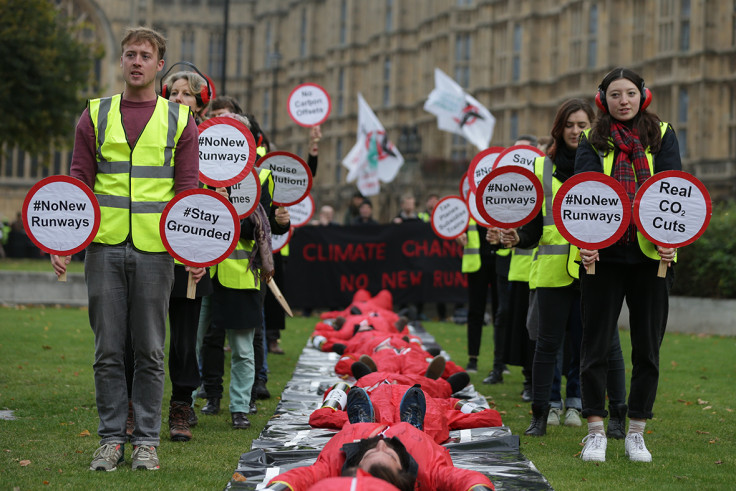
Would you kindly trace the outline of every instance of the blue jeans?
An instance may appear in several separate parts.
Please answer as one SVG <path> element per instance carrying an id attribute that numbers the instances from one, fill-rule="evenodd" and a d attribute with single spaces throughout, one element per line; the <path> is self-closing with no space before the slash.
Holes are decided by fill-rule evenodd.
<path id="1" fill-rule="evenodd" d="M 134 445 L 149 445 L 158 446 L 161 421 L 161 410 L 165 381 L 164 358 L 168 303 L 174 280 L 174 261 L 168 254 L 147 254 L 136 251 L 130 244 L 107 246 L 94 243 L 88 247 L 85 259 L 85 275 L 88 291 L 90 324 L 95 337 L 95 360 L 93 364 L 97 407 L 100 420 L 98 433 L 101 438 L 100 444 L 125 442 L 128 405 L 124 362 L 126 338 L 129 330 L 131 339 L 135 363 L 131 396 L 136 424 L 131 440 Z"/>
<path id="2" fill-rule="evenodd" d="M 240 412 L 249 413 L 251 393 L 255 377 L 255 357 L 253 341 L 255 329 L 228 329 L 227 332 L 229 342 L 231 349 L 231 376 L 229 389 L 230 393 L 230 403 L 229 408 L 231 413 Z"/>

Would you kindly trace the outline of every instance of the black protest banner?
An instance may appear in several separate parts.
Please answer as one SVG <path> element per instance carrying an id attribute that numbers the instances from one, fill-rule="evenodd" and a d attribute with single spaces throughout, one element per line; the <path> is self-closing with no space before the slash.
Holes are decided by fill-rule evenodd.
<path id="1" fill-rule="evenodd" d="M 425 302 L 461 303 L 466 300 L 467 278 L 460 272 L 462 247 L 453 240 L 444 240 L 436 236 L 427 222 L 408 222 L 401 224 L 366 226 L 311 226 L 295 229 L 289 247 L 286 294 L 289 304 L 297 308 L 343 306 L 349 304 L 357 289 L 365 289 L 374 295 L 384 288 L 392 293 L 395 306 L 410 303 Z"/>

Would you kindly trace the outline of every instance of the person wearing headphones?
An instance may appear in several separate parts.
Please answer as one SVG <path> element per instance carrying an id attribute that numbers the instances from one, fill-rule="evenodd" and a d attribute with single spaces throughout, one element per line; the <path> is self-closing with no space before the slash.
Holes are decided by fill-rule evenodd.
<path id="1" fill-rule="evenodd" d="M 652 458 L 643 439 L 646 420 L 652 418 L 659 376 L 659 351 L 667 323 L 669 292 L 674 280 L 673 264 L 676 249 L 656 246 L 644 238 L 632 220 L 624 234 L 614 245 L 600 250 L 580 249 L 581 264 L 585 270 L 596 263 L 594 276 L 580 271 L 583 334 L 581 348 L 581 374 L 583 415 L 588 421 L 588 431 L 581 457 L 585 461 L 604 461 L 607 443 L 602 420 L 607 414 L 605 407 L 606 377 L 610 347 L 624 299 L 629 307 L 632 369 L 628 402 L 629 429 L 625 439 L 625 453 L 632 461 L 650 462 Z M 599 86 L 596 102 L 600 110 L 598 119 L 590 131 L 584 132 L 576 154 L 575 173 L 601 172 L 611 176 L 621 183 L 632 202 L 638 188 L 655 173 L 682 168 L 677 138 L 672 127 L 647 110 L 652 98 L 641 76 L 629 69 L 616 67 L 604 77 Z M 660 278 L 657 274 L 660 260 L 668 263 L 666 278 Z"/>

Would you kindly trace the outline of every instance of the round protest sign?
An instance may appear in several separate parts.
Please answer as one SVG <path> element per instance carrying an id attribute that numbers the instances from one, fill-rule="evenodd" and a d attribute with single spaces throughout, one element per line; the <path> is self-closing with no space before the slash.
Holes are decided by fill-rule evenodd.
<path id="1" fill-rule="evenodd" d="M 272 200 L 276 206 L 290 206 L 297 203 L 306 197 L 310 192 L 312 185 L 312 174 L 307 164 L 300 157 L 288 152 L 277 151 L 269 153 L 259 161 L 259 169 L 270 169 L 272 173 L 275 185 Z"/>
<path id="2" fill-rule="evenodd" d="M 509 228 L 521 226 L 535 217 L 541 208 L 543 195 L 542 185 L 534 174 L 526 168 L 514 165 L 497 168 L 481 180 L 476 198 L 476 203 L 480 214 L 494 227 Z"/>
<path id="3" fill-rule="evenodd" d="M 74 254 L 84 249 L 95 237 L 100 225 L 101 212 L 95 195 L 81 180 L 67 176 L 57 175 L 45 178 L 34 185 L 27 194 L 24 200 L 22 210 L 22 218 L 25 229 L 31 241 L 43 251 L 53 255 L 65 256 Z"/>
<path id="4" fill-rule="evenodd" d="M 489 227 L 493 226 L 480 214 L 477 204 L 476 196 L 475 191 L 469 190 L 468 196 L 466 202 L 469 212 L 471 218 L 478 224 L 484 227 Z"/>
<path id="5" fill-rule="evenodd" d="M 167 204 L 163 211 L 159 226 L 163 244 L 173 257 L 186 265 L 196 267 L 207 267 L 218 263 L 227 258 L 237 245 L 240 233 L 240 223 L 235 210 L 229 201 L 214 191 L 207 189 L 193 189 L 178 194 Z"/>
<path id="6" fill-rule="evenodd" d="M 199 125 L 199 177 L 202 182 L 213 187 L 226 187 L 241 181 L 254 166 L 256 155 L 255 141 L 249 129 L 240 121 L 232 117 L 222 116 L 209 119 Z"/>
<path id="7" fill-rule="evenodd" d="M 477 193 L 478 186 L 482 179 L 493 170 L 493 166 L 500 153 L 504 151 L 504 147 L 494 146 L 482 151 L 475 155 L 470 164 L 467 172 L 470 190 Z"/>
<path id="8" fill-rule="evenodd" d="M 534 172 L 534 160 L 539 157 L 543 157 L 544 153 L 536 147 L 528 145 L 516 145 L 506 149 L 498 155 L 493 165 L 493 169 L 512 165 L 524 167 L 533 172 Z"/>
<path id="9" fill-rule="evenodd" d="M 690 174 L 680 171 L 665 171 L 654 175 L 644 182 L 636 194 L 633 209 L 633 217 L 639 231 L 654 244 L 665 247 L 676 248 L 685 246 L 692 243 L 703 234 L 711 219 L 712 207 L 710 196 L 703 183 Z"/>
<path id="10" fill-rule="evenodd" d="M 247 217 L 256 209 L 260 200 L 261 192 L 261 182 L 254 167 L 245 177 L 242 181 L 234 184 L 230 187 L 230 201 L 235 209 L 240 219 Z"/>
<path id="11" fill-rule="evenodd" d="M 629 198 L 620 183 L 613 178 L 602 173 L 594 172 L 585 172 L 573 176 L 566 180 L 556 194 L 553 204 L 553 215 L 555 224 L 563 237 L 577 247 L 594 250 L 607 247 L 615 243 L 625 231 L 630 221 L 631 209 Z"/>
<path id="12" fill-rule="evenodd" d="M 448 196 L 441 199 L 434 207 L 431 217 L 431 224 L 435 234 L 444 239 L 454 239 L 462 234 L 467 229 L 469 221 L 470 215 L 467 205 L 461 197 L 457 196 Z"/>
<path id="13" fill-rule="evenodd" d="M 460 197 L 466 200 L 470 191 L 470 187 L 469 180 L 467 172 L 462 176 L 459 186 Z"/>
<path id="14" fill-rule="evenodd" d="M 287 245 L 292 235 L 293 231 L 293 227 L 283 234 L 272 234 L 271 240 L 272 252 L 277 253 Z"/>
<path id="15" fill-rule="evenodd" d="M 314 201 L 310 193 L 306 198 L 295 204 L 287 207 L 290 217 L 291 226 L 295 228 L 303 226 L 309 223 L 313 216 L 314 212 Z"/>
<path id="16" fill-rule="evenodd" d="M 327 118 L 331 109 L 331 101 L 329 95 L 326 90 L 317 84 L 309 83 L 305 83 L 294 88 L 290 94 L 288 100 L 288 111 L 290 116 L 294 122 L 301 126 L 308 127 L 316 126 L 322 124 Z"/>

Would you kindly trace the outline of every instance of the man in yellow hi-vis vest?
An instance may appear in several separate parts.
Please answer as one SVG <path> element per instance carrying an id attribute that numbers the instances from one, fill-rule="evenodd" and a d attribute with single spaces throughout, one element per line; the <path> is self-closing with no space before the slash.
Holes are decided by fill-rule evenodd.
<path id="1" fill-rule="evenodd" d="M 95 336 L 94 380 L 99 426 L 100 446 L 94 454 L 90 469 L 111 471 L 124 461 L 128 399 L 124 369 L 125 339 L 130 330 L 135 359 L 132 399 L 135 416 L 135 428 L 131 437 L 133 469 L 159 469 L 158 448 L 164 385 L 164 347 L 168 304 L 174 278 L 174 261 L 164 248 L 159 231 L 159 220 L 165 206 L 177 193 L 198 187 L 198 130 L 188 107 L 157 97 L 154 84 L 157 73 L 163 69 L 166 40 L 157 32 L 145 27 L 127 30 L 121 43 L 122 53 L 120 61 L 125 85 L 123 93 L 111 97 L 90 100 L 77 125 L 70 174 L 92 188 L 100 204 L 101 216 L 99 231 L 86 252 L 85 275 L 88 290 L 90 323 Z M 69 259 L 52 256 L 51 261 L 57 275 L 65 272 Z M 191 268 L 196 280 L 204 274 L 204 268 Z"/>

